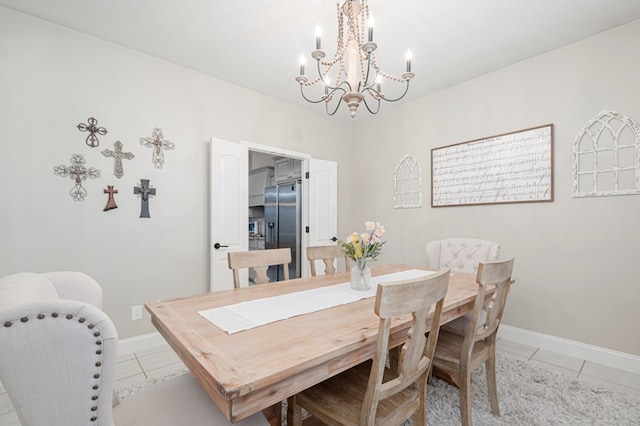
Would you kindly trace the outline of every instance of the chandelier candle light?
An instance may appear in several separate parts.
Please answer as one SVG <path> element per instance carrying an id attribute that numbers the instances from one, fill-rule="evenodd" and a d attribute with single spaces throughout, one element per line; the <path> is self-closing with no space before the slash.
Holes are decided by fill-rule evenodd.
<path id="1" fill-rule="evenodd" d="M 358 106 L 362 102 L 370 113 L 375 114 L 379 111 L 381 100 L 393 102 L 402 99 L 407 93 L 410 81 L 415 75 L 411 70 L 411 53 L 407 51 L 406 64 L 406 72 L 399 78 L 386 73 L 381 70 L 376 60 L 375 52 L 377 45 L 373 40 L 373 28 L 374 20 L 369 11 L 367 0 L 346 0 L 342 6 L 336 2 L 338 26 L 338 44 L 336 52 L 331 60 L 324 61 L 326 54 L 321 48 L 321 39 L 320 28 L 316 26 L 316 48 L 310 55 L 316 60 L 318 77 L 310 81 L 305 74 L 305 61 L 302 55 L 300 62 L 300 73 L 295 79 L 300 85 L 302 97 L 309 102 L 314 103 L 324 102 L 328 115 L 334 115 L 343 101 L 348 105 L 352 119 L 356 114 Z M 384 79 L 405 85 L 403 93 L 398 98 L 389 98 L 382 91 L 382 83 Z M 322 84 L 325 93 L 315 100 L 305 96 L 305 87 Z M 338 74 L 330 78 L 329 74 L 335 69 L 332 73 Z M 345 28 L 344 21 L 345 15 L 347 20 Z M 365 25 L 367 30 L 365 35 Z"/>
<path id="2" fill-rule="evenodd" d="M 366 232 L 359 234 L 355 232 L 349 235 L 345 241 L 340 240 L 338 243 L 341 248 L 344 255 L 349 257 L 354 263 L 351 269 L 351 288 L 357 290 L 368 290 L 371 286 L 371 271 L 369 265 L 370 262 L 375 261 L 381 252 L 382 246 L 387 242 L 380 240 L 385 231 L 384 226 L 377 222 L 367 221 L 365 225 Z"/>

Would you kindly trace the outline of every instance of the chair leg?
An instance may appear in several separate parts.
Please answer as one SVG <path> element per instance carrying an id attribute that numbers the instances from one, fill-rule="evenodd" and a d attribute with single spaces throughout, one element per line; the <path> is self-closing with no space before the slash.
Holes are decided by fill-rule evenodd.
<path id="1" fill-rule="evenodd" d="M 498 398 L 497 390 L 496 373 L 495 369 L 496 365 L 495 354 L 495 347 L 491 350 L 485 366 L 486 374 L 486 379 L 488 387 L 488 391 L 492 413 L 497 416 L 500 416 L 500 412 Z"/>
<path id="2" fill-rule="evenodd" d="M 471 408 L 472 410 L 471 397 L 471 378 L 470 371 L 466 368 L 461 368 L 460 372 L 459 383 L 459 388 L 460 410 L 462 426 L 472 426 L 472 415 Z"/>
<path id="3" fill-rule="evenodd" d="M 426 416 L 427 402 L 427 380 L 429 373 L 429 369 L 421 380 L 420 378 L 419 384 L 420 392 L 419 403 L 417 411 L 414 415 L 414 426 L 427 426 Z"/>

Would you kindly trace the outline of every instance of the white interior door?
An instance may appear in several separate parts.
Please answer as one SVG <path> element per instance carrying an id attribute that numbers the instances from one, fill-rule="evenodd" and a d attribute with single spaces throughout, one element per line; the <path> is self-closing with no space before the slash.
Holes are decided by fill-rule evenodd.
<path id="1" fill-rule="evenodd" d="M 337 162 L 324 160 L 310 159 L 309 162 L 309 246 L 315 246 L 336 244 L 337 236 Z"/>
<path id="2" fill-rule="evenodd" d="M 240 144 L 213 138 L 211 148 L 211 180 L 210 184 L 211 192 L 211 223 L 210 254 L 211 268 L 210 291 L 216 291 L 234 288 L 232 272 L 228 267 L 227 253 L 231 251 L 248 251 L 248 150 L 246 146 Z M 245 287 L 248 282 L 248 273 L 245 269 L 240 271 L 241 281 Z"/>

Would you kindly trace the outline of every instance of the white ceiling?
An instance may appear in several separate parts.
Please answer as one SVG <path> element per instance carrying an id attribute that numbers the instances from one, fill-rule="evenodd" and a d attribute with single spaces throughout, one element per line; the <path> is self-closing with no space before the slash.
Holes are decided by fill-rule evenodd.
<path id="1" fill-rule="evenodd" d="M 335 52 L 336 16 L 336 0 L 95 0 L 0 0 L 0 5 L 184 66 L 232 83 L 321 111 L 321 106 L 308 104 L 300 98 L 299 86 L 294 79 L 298 72 L 298 59 L 303 53 L 311 63 L 310 53 L 315 47 L 314 30 L 317 23 L 323 30 L 323 48 L 330 57 Z M 640 18 L 640 0 L 369 0 L 369 7 L 376 20 L 375 32 L 378 60 L 383 70 L 394 75 L 403 74 L 407 47 L 413 52 L 413 71 L 417 74 L 404 101 L 413 99 Z M 337 115 L 348 117 L 347 110 L 343 111 Z"/>

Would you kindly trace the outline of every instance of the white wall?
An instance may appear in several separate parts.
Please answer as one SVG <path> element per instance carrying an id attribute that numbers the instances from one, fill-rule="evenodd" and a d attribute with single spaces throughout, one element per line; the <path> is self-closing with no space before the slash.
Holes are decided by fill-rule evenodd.
<path id="1" fill-rule="evenodd" d="M 516 255 L 515 277 L 517 282 L 510 293 L 504 324 L 640 356 L 640 340 L 635 329 L 640 322 L 638 273 L 640 196 L 627 196 L 579 199 L 572 198 L 571 164 L 572 142 L 578 130 L 594 115 L 603 110 L 619 111 L 639 120 L 640 20 L 627 25 L 483 76 L 384 112 L 384 119 L 359 121 L 354 130 L 352 186 L 352 222 L 355 226 L 366 220 L 378 220 L 386 226 L 388 240 L 381 261 L 425 265 L 424 247 L 429 240 L 458 236 L 469 236 L 501 242 L 503 253 Z M 555 163 L 555 202 L 437 208 L 430 208 L 430 149 L 531 127 L 554 123 Z M 392 174 L 397 163 L 406 153 L 416 157 L 424 169 L 424 207 L 419 209 L 392 210 Z M 418 71 L 418 78 L 428 78 L 428 70 Z"/>
<path id="2" fill-rule="evenodd" d="M 233 141 L 244 140 L 310 154 L 313 158 L 339 160 L 339 234 L 348 234 L 350 211 L 348 152 L 351 130 L 348 124 L 203 75 L 0 7 L 0 174 L 3 184 L 0 213 L 0 276 L 21 271 L 82 270 L 95 278 L 104 288 L 105 311 L 112 317 L 122 339 L 154 331 L 145 312 L 142 321 L 130 321 L 130 307 L 147 301 L 191 295 L 209 290 L 208 242 L 209 228 L 208 169 L 209 141 L 212 136 Z M 89 194 L 84 202 L 74 202 L 68 193 L 74 181 L 53 175 L 54 165 L 69 165 L 72 153 L 83 154 L 89 166 L 101 169 L 101 178 L 83 183 Z M 160 127 L 177 148 L 166 153 L 164 169 L 154 169 L 151 163 L 151 150 L 140 145 L 139 138 L 150 137 L 154 127 Z M 135 153 L 135 159 L 124 162 L 125 176 L 118 180 L 113 174 L 113 161 L 100 154 L 117 140 L 123 141 L 125 151 Z M 139 219 L 140 201 L 133 194 L 133 187 L 142 178 L 150 179 L 158 194 L 150 202 L 151 219 Z M 86 135 L 75 127 L 93 115 L 108 131 L 96 149 L 84 144 Z M 111 184 L 120 192 L 115 197 L 118 209 L 102 212 L 108 197 L 101 191 Z"/>

